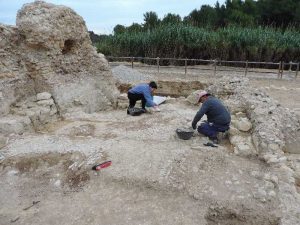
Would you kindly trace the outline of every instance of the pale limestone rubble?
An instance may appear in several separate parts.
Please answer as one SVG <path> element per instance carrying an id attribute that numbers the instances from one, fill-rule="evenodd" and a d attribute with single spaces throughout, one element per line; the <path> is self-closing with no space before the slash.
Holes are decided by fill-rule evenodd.
<path id="1" fill-rule="evenodd" d="M 277 195 L 280 203 L 281 214 L 280 223 L 282 225 L 299 224 L 300 218 L 299 207 L 300 209 L 300 196 L 297 187 L 300 181 L 300 169 L 299 158 L 296 154 L 300 154 L 300 123 L 296 114 L 291 110 L 280 105 L 280 103 L 270 97 L 263 91 L 250 86 L 248 79 L 240 77 L 231 78 L 229 77 L 222 77 L 207 88 L 208 92 L 221 99 L 232 114 L 232 120 L 228 136 L 230 142 L 234 147 L 234 154 L 243 157 L 253 157 L 263 160 L 270 168 L 272 172 L 262 177 L 259 171 L 250 173 L 254 177 L 264 180 L 266 185 L 278 189 L 277 193 L 259 188 L 253 197 L 265 203 L 270 198 Z M 192 93 L 187 99 L 188 103 L 195 104 L 195 95 L 199 90 Z"/>
<path id="2" fill-rule="evenodd" d="M 282 107 L 279 102 L 271 98 L 261 90 L 249 86 L 248 79 L 242 78 L 228 78 L 224 77 L 208 88 L 211 93 L 223 99 L 225 103 L 233 114 L 233 118 L 229 135 L 229 139 L 234 146 L 235 154 L 245 156 L 256 156 L 266 162 L 272 168 L 273 174 L 268 177 L 264 177 L 265 182 L 272 182 L 278 189 L 278 196 L 282 213 L 280 221 L 281 225 L 299 224 L 300 218 L 299 210 L 300 206 L 300 195 L 296 187 L 300 180 L 299 173 L 299 158 L 293 158 L 293 153 L 300 153 L 300 124 L 299 120 L 294 112 L 287 108 Z M 261 192 L 258 197 L 263 199 L 269 194 Z"/>

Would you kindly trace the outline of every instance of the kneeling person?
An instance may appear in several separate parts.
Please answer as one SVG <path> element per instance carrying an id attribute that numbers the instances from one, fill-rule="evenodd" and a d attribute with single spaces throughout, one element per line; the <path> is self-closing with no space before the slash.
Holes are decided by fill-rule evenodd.
<path id="1" fill-rule="evenodd" d="M 207 122 L 202 123 L 198 128 L 198 132 L 206 136 L 215 143 L 219 143 L 218 142 L 217 136 L 218 132 L 224 132 L 228 130 L 230 125 L 231 119 L 230 113 L 229 112 L 219 99 L 215 98 L 205 91 L 201 91 L 198 95 L 198 103 L 202 102 L 202 106 L 196 114 L 192 122 L 192 126 L 195 130 L 198 122 L 203 116 L 205 113 L 207 116 Z"/>

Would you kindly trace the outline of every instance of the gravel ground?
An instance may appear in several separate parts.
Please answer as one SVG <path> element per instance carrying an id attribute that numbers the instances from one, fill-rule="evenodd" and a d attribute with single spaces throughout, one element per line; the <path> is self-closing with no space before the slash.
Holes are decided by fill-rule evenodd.
<path id="1" fill-rule="evenodd" d="M 8 224 L 17 219 L 18 224 L 56 224 L 58 220 L 63 224 L 194 224 L 238 224 L 242 220 L 244 225 L 265 224 L 277 225 L 277 199 L 275 186 L 266 185 L 261 177 L 271 172 L 259 161 L 238 157 L 232 154 L 232 150 L 226 145 L 226 141 L 217 148 L 205 147 L 207 139 L 197 135 L 186 141 L 177 138 L 175 131 L 177 127 L 183 127 L 189 125 L 198 107 L 190 105 L 183 98 L 160 105 L 161 111 L 136 117 L 128 116 L 125 110 L 119 110 L 90 114 L 70 114 L 63 123 L 52 124 L 43 134 L 25 134 L 21 137 L 13 139 L 1 150 L 8 159 L 13 159 L 15 166 L 8 162 L 0 168 L 0 184 L 2 188 L 0 192 L 0 205 L 5 206 L 0 208 L 0 224 Z M 91 169 L 93 163 L 98 163 L 111 159 L 112 166 L 94 173 Z M 34 201 L 41 202 L 24 211 Z"/>
<path id="2" fill-rule="evenodd" d="M 91 114 L 75 113 L 66 115 L 65 120 L 48 126 L 42 133 L 28 133 L 18 136 L 11 136 L 6 146 L 0 150 L 7 159 L 0 166 L 0 224 L 57 224 L 58 220 L 62 224 L 118 224 L 122 225 L 149 224 L 200 224 L 215 225 L 219 224 L 230 225 L 280 225 L 281 210 L 278 196 L 286 194 L 279 188 L 278 178 L 271 167 L 267 166 L 260 159 L 235 156 L 226 139 L 216 148 L 204 146 L 208 139 L 197 135 L 186 141 L 179 139 L 175 133 L 176 128 L 189 125 L 198 107 L 189 104 L 182 98 L 170 100 L 160 106 L 161 112 L 149 113 L 136 117 L 128 116 L 125 109 Z M 144 81 L 165 79 L 180 80 L 195 79 L 208 82 L 212 79 L 210 74 L 185 78 L 181 75 L 169 73 L 160 74 L 154 73 L 145 74 L 123 66 L 113 67 L 113 74 L 122 83 L 136 83 Z M 270 93 L 282 99 L 282 104 L 289 104 L 291 108 L 296 105 L 291 103 L 298 95 L 288 99 L 280 97 L 286 90 L 282 88 L 278 89 L 282 83 L 276 79 L 271 84 L 268 79 Z M 97 172 L 90 170 L 93 165 L 111 159 L 112 166 Z M 285 85 L 291 85 L 293 93 L 298 90 L 297 82 L 286 81 Z M 255 86 L 267 84 L 255 79 Z M 297 218 L 292 218 L 297 225 Z M 275 94 L 280 90 L 280 95 Z"/>
<path id="3" fill-rule="evenodd" d="M 129 84 L 138 82 L 143 81 L 148 81 L 152 79 L 152 76 L 148 75 L 145 74 L 133 69 L 128 67 L 124 65 L 118 65 L 120 66 L 113 67 L 112 70 L 113 75 L 119 82 L 124 83 L 129 83 Z"/>

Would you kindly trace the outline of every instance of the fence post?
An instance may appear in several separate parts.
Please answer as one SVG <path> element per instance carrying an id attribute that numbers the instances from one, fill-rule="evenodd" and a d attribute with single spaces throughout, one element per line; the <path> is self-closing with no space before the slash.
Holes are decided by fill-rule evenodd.
<path id="1" fill-rule="evenodd" d="M 133 70 L 133 61 L 134 61 L 132 56 L 131 59 L 131 66 Z"/>
<path id="2" fill-rule="evenodd" d="M 281 63 L 283 62 L 279 61 L 278 73 L 278 77 L 277 78 L 281 77 L 280 76 L 281 68 Z"/>
<path id="3" fill-rule="evenodd" d="M 245 66 L 245 76 L 247 76 L 248 68 L 248 61 L 247 59 Z"/>
<path id="4" fill-rule="evenodd" d="M 156 61 L 157 59 L 157 64 L 158 74 L 159 72 L 160 67 L 159 63 L 159 59 L 161 58 L 157 57 Z"/>
<path id="5" fill-rule="evenodd" d="M 295 76 L 295 80 L 297 78 L 299 69 L 299 65 L 300 63 L 297 63 L 296 73 Z"/>
<path id="6" fill-rule="evenodd" d="M 283 60 L 281 63 L 281 74 L 280 78 L 282 79 L 283 75 L 284 65 L 285 64 Z"/>
<path id="7" fill-rule="evenodd" d="M 217 64 L 217 60 L 215 58 L 214 63 L 214 77 L 216 74 Z"/>
<path id="8" fill-rule="evenodd" d="M 187 57 L 185 60 L 185 75 L 187 75 Z"/>
<path id="9" fill-rule="evenodd" d="M 292 68 L 292 61 L 290 61 L 289 64 L 290 64 L 289 69 L 289 76 L 291 74 Z"/>

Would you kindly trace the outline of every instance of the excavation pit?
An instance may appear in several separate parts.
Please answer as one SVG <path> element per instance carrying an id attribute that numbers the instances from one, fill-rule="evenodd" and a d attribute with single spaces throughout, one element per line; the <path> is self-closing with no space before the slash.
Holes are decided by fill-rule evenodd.
<path id="1" fill-rule="evenodd" d="M 39 222 L 48 222 L 50 217 L 66 224 L 76 223 L 87 224 L 86 217 L 98 221 L 107 215 L 105 222 L 113 224 L 129 224 L 155 220 L 159 224 L 203 224 L 207 221 L 211 224 L 218 224 L 224 217 L 228 221 L 241 221 L 245 213 L 238 214 L 236 220 L 230 220 L 229 215 L 222 211 L 215 218 L 206 213 L 210 204 L 220 200 L 242 204 L 247 204 L 247 209 L 264 208 L 276 212 L 278 206 L 277 185 L 270 180 L 266 181 L 263 177 L 270 177 L 273 171 L 259 159 L 238 156 L 225 144 L 220 144 L 218 148 L 213 148 L 202 145 L 208 141 L 200 136 L 195 136 L 188 140 L 180 140 L 174 131 L 193 117 L 198 107 L 187 103 L 185 99 L 179 98 L 160 106 L 161 112 L 133 117 L 127 115 L 125 110 L 121 109 L 93 114 L 72 114 L 64 123 L 58 122 L 52 125 L 42 133 L 28 134 L 9 142 L 3 149 L 6 159 L 2 164 L 0 184 L 4 191 L 0 193 L 1 205 L 9 206 L 2 212 L 5 223 L 18 216 L 18 210 L 26 207 L 25 202 L 42 201 L 36 206 L 39 210 Z M 111 166 L 96 172 L 91 169 L 94 165 L 108 160 L 113 162 Z M 21 217 L 21 224 L 36 224 L 30 213 Z M 256 218 L 258 212 L 249 210 L 246 218 Z M 262 211 L 260 221 L 268 220 L 269 215 Z M 75 221 L 74 213 L 79 216 Z M 30 190 L 27 194 L 22 190 Z M 50 216 L 44 216 L 47 211 Z M 24 204 L 18 205 L 19 200 Z M 239 210 L 238 206 L 232 209 Z"/>
<path id="2" fill-rule="evenodd" d="M 117 68 L 111 68 L 104 56 L 97 53 L 92 45 L 83 18 L 67 7 L 36 1 L 24 6 L 18 13 L 15 26 L 0 25 L 4 42 L 1 51 L 4 62 L 1 68 L 0 113 L 0 187 L 0 224 L 39 224 L 100 224 L 130 225 L 141 224 L 192 225 L 239 224 L 300 225 L 299 173 L 299 117 L 300 107 L 299 80 L 276 80 L 276 70 L 271 79 L 247 80 L 244 72 L 239 73 L 199 67 L 195 70 L 175 67 L 160 67 L 140 64 L 142 70 L 137 71 L 132 69 L 133 64 Z M 180 140 L 174 131 L 181 126 L 189 126 L 199 106 L 188 98 L 198 89 L 205 89 L 223 101 L 232 113 L 232 126 L 224 141 L 215 148 L 203 145 L 208 139 L 197 134 L 188 140 Z M 125 108 L 129 105 L 125 95 L 120 96 L 114 79 L 120 83 L 119 90 L 124 94 L 132 85 L 153 80 L 158 83 L 157 95 L 170 96 L 160 107 L 161 112 L 145 113 L 138 117 L 128 116 Z M 93 166 L 111 160 L 110 166 L 99 171 L 92 171 Z M 269 78 L 271 74 L 260 74 L 252 76 L 248 70 L 247 77 L 260 77 Z M 273 100 L 269 95 L 274 96 L 277 101 Z M 119 104 L 122 97 L 124 105 Z"/>
<path id="3" fill-rule="evenodd" d="M 186 97 L 192 93 L 194 91 L 208 87 L 208 83 L 199 81 L 174 81 L 160 80 L 156 83 L 158 83 L 158 88 L 155 92 L 156 95 L 163 96 L 177 97 L 176 98 L 183 96 L 181 97 Z M 118 88 L 121 93 L 127 93 L 128 91 L 134 84 L 122 83 L 118 85 Z"/>
<path id="4" fill-rule="evenodd" d="M 228 208 L 229 205 L 221 207 L 220 206 L 214 207 L 210 206 L 206 215 L 207 225 L 220 225 L 218 224 L 227 225 L 258 225 L 256 224 L 263 225 L 280 225 L 280 218 L 276 215 L 273 214 L 266 209 L 261 209 L 266 211 L 265 212 L 247 208 L 245 205 L 241 205 L 235 209 Z"/>

